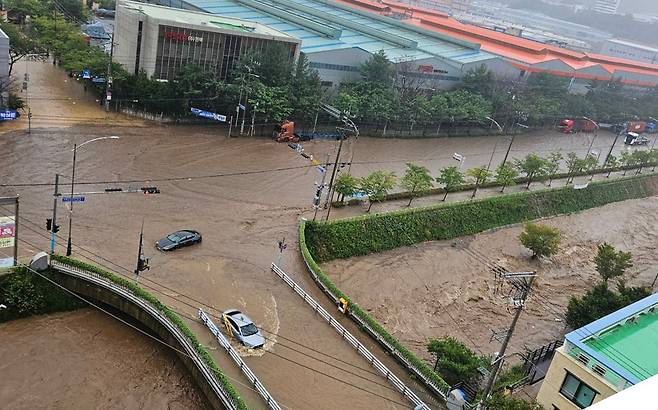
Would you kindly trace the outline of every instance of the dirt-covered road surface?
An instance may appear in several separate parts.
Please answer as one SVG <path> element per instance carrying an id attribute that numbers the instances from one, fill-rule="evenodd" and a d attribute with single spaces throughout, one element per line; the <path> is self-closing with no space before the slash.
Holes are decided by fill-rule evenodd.
<path id="1" fill-rule="evenodd" d="M 534 349 L 561 337 L 565 328 L 564 313 L 570 296 L 582 294 L 600 280 L 592 262 L 598 243 L 607 242 L 622 250 L 632 252 L 634 265 L 624 277 L 630 285 L 650 285 L 658 271 L 658 255 L 656 251 L 658 232 L 658 196 L 612 204 L 575 214 L 545 219 L 541 222 L 561 229 L 562 239 L 559 254 L 540 261 L 530 259 L 531 253 L 520 245 L 518 238 L 523 226 L 518 225 L 454 240 L 429 242 L 372 255 L 324 263 L 323 268 L 340 288 L 357 301 L 406 344 L 415 348 L 417 353 L 430 359 L 424 347 L 429 337 L 453 336 L 463 341 L 473 349 L 484 354 L 497 352 L 501 343 L 490 341 L 492 330 L 500 331 L 508 327 L 513 314 L 509 304 L 511 286 L 495 276 L 491 268 L 496 265 L 513 272 L 536 271 L 535 291 L 529 298 L 519 321 L 508 353 L 523 352 L 524 348 Z"/>
<path id="2" fill-rule="evenodd" d="M 0 356 L 0 372 L 2 379 L 0 386 L 0 400 L 4 409 L 60 409 L 83 408 L 108 409 L 207 409 L 202 392 L 198 390 L 182 364 L 172 352 L 163 349 L 159 343 L 100 312 L 92 309 L 83 309 L 78 311 L 29 318 L 0 324 L 1 345 Z"/>
<path id="3" fill-rule="evenodd" d="M 27 261 L 37 251 L 48 249 L 49 242 L 44 220 L 52 215 L 54 173 L 61 173 L 61 192 L 71 192 L 72 147 L 96 137 L 116 136 L 120 139 L 93 142 L 77 150 L 75 193 L 98 192 L 108 188 L 138 189 L 143 186 L 157 186 L 162 194 L 149 196 L 138 193 L 86 194 L 86 202 L 74 205 L 73 212 L 59 201 L 58 222 L 62 227 L 56 251 L 64 254 L 70 214 L 72 218 L 73 256 L 101 264 L 121 274 L 130 275 L 135 265 L 140 225 L 144 223 L 146 253 L 151 259 L 151 269 L 140 276 L 140 284 L 178 311 L 211 352 L 250 406 L 258 408 L 265 406 L 203 326 L 196 319 L 196 309 L 203 305 L 214 315 L 230 307 L 246 311 L 269 337 L 264 352 L 243 352 L 247 362 L 276 399 L 285 407 L 301 409 L 360 408 L 408 408 L 407 402 L 300 299 L 268 267 L 277 256 L 277 241 L 285 237 L 288 248 L 283 254 L 282 267 L 331 313 L 339 314 L 310 279 L 298 254 L 297 231 L 299 217 L 313 218 L 311 202 L 321 175 L 308 161 L 285 145 L 258 138 L 227 138 L 224 126 L 168 126 L 105 113 L 92 97 L 49 63 L 30 63 L 31 82 L 32 132 L 28 135 L 26 116 L 12 124 L 0 124 L 0 196 L 21 194 L 20 260 Z M 402 175 L 406 162 L 422 163 L 436 173 L 440 167 L 453 164 L 452 153 L 459 152 L 466 156 L 464 167 L 486 164 L 496 143 L 493 138 L 467 138 L 408 140 L 363 138 L 347 144 L 342 161 L 353 160 L 352 172 L 360 176 L 377 169 L 390 169 Z M 548 132 L 516 137 L 511 157 L 522 156 L 531 151 L 546 153 L 559 147 L 585 154 L 589 138 Z M 156 252 L 152 242 L 177 229 L 198 229 L 203 235 L 203 244 L 170 253 Z M 349 322 L 341 318 L 342 323 L 434 408 L 438 406 L 421 386 Z M 335 154 L 336 142 L 329 141 L 304 143 L 306 151 L 321 159 Z M 612 135 L 600 131 L 594 146 L 603 149 L 612 142 Z M 502 159 L 507 139 L 500 137 L 494 161 Z M 144 378 L 141 383 L 156 384 L 158 379 Z M 79 379 L 74 370 L 61 376 Z M 53 326 L 52 332 L 68 332 Z M 55 346 L 49 354 L 61 354 Z M 77 405 L 89 407 L 83 398 Z M 414 275 L 406 267 L 405 276 Z M 2 208 L 3 216 L 11 210 Z"/>

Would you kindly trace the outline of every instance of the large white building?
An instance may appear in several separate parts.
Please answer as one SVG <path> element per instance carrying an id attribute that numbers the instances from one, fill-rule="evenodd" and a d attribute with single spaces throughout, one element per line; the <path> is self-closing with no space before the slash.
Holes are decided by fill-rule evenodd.
<path id="1" fill-rule="evenodd" d="M 612 39 L 604 42 L 601 47 L 600 52 L 605 55 L 632 60 L 639 61 L 651 64 L 658 64 L 658 48 L 632 42 L 618 39 Z"/>
<path id="2" fill-rule="evenodd" d="M 226 79 L 241 56 L 251 51 L 258 51 L 274 43 L 283 44 L 289 51 L 291 60 L 298 58 L 301 41 L 294 37 L 256 22 L 218 16 L 211 14 L 129 1 L 119 3 L 116 14 L 115 47 L 114 58 L 130 72 L 136 74 L 144 70 L 149 77 L 164 80 L 173 79 L 183 66 L 190 64 L 197 64 L 208 70 L 215 71 L 219 79 Z"/>
<path id="3" fill-rule="evenodd" d="M 597 0 L 593 9 L 597 12 L 607 14 L 617 14 L 622 0 Z"/>

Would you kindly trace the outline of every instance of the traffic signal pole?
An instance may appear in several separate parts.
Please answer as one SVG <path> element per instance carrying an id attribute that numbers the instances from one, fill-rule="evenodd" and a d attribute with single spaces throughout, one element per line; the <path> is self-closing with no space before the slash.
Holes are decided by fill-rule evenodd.
<path id="1" fill-rule="evenodd" d="M 57 203 L 59 194 L 58 190 L 59 182 L 59 174 L 56 173 L 55 178 L 55 189 L 53 197 L 53 204 L 52 223 L 51 230 L 50 253 L 54 255 L 56 244 L 56 235 L 58 228 L 56 221 L 57 213 Z"/>
<path id="2" fill-rule="evenodd" d="M 143 258 L 142 254 L 143 248 L 143 229 L 144 223 L 142 220 L 142 226 L 141 226 L 139 242 L 137 259 L 136 268 L 134 272 L 136 277 L 136 281 L 138 280 L 139 274 L 140 271 L 143 270 Z"/>

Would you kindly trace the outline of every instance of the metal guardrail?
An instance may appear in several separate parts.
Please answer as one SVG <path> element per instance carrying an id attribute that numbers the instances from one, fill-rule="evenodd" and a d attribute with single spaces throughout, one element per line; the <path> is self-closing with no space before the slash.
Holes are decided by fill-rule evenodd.
<path id="1" fill-rule="evenodd" d="M 56 261 L 51 260 L 51 267 L 62 273 L 87 281 L 106 289 L 130 301 L 142 309 L 154 318 L 168 330 L 176 339 L 183 349 L 186 355 L 191 359 L 208 383 L 217 397 L 227 409 L 233 410 L 237 410 L 237 406 L 198 353 L 187 337 L 169 318 L 148 302 L 133 294 L 131 290 L 115 283 L 104 277 L 95 273 L 91 272 Z"/>
<path id="2" fill-rule="evenodd" d="M 407 369 L 435 394 L 446 400 L 450 392 L 450 388 L 443 388 L 438 386 L 429 378 L 422 373 L 405 357 L 366 322 L 362 318 L 350 313 L 349 317 L 354 321 L 400 362 Z M 311 274 L 313 279 L 323 292 L 332 299 L 335 304 L 338 304 L 338 299 L 320 279 L 317 274 L 313 269 L 302 252 L 303 259 L 308 270 Z"/>
<path id="3" fill-rule="evenodd" d="M 429 410 L 430 408 L 389 369 L 332 316 L 317 302 L 298 285 L 282 270 L 273 262 L 270 269 L 279 276 L 285 282 L 326 321 L 349 343 L 355 348 L 358 353 L 369 361 L 373 367 L 379 371 L 387 380 L 416 406 L 415 409 L 420 410 Z"/>
<path id="4" fill-rule="evenodd" d="M 208 315 L 200 308 L 198 310 L 198 316 L 209 329 L 216 338 L 220 345 L 222 346 L 252 384 L 257 392 L 263 397 L 270 409 L 277 410 L 281 410 L 281 408 L 265 387 L 259 380 L 250 368 L 246 364 L 235 349 L 231 345 L 229 341 L 221 332 Z"/>

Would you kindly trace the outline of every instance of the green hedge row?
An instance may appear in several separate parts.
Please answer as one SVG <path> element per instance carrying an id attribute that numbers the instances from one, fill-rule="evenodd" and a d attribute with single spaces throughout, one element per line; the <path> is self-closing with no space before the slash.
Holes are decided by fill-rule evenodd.
<path id="1" fill-rule="evenodd" d="M 587 176 L 594 174 L 606 174 L 609 172 L 615 172 L 627 170 L 635 170 L 641 168 L 638 166 L 621 166 L 621 167 L 597 169 L 589 172 L 582 171 L 573 173 L 559 173 L 553 176 L 553 181 L 560 182 L 557 180 L 574 177 Z M 411 198 L 412 193 L 408 191 L 403 191 L 391 193 L 386 195 L 382 202 L 387 201 L 406 199 Z M 337 207 L 342 207 L 346 205 L 360 205 L 363 199 L 351 199 L 346 202 L 338 201 L 332 202 L 332 206 Z M 432 188 L 423 194 L 415 197 L 420 197 L 445 194 L 446 190 L 443 188 Z M 452 190 L 451 193 L 468 191 L 472 191 L 475 187 L 474 183 L 459 185 Z M 479 188 L 485 188 L 502 187 L 502 185 L 494 181 L 491 181 L 479 186 Z M 518 177 L 515 183 L 517 185 L 527 184 L 529 178 L 525 177 Z M 654 166 L 658 166 L 658 164 L 646 164 L 641 167 L 646 168 Z M 532 182 L 542 182 L 548 180 L 546 178 L 538 180 Z"/>
<path id="2" fill-rule="evenodd" d="M 185 324 L 177 314 L 151 294 L 140 287 L 132 281 L 124 278 L 93 265 L 60 255 L 51 255 L 51 258 L 62 263 L 95 273 L 115 283 L 128 289 L 135 295 L 148 302 L 160 311 L 180 329 L 186 336 L 197 352 L 202 358 L 221 384 L 226 392 L 232 399 L 239 409 L 243 410 L 247 410 L 248 407 L 230 381 L 218 367 L 213 358 L 198 340 L 195 335 Z"/>
<path id="3" fill-rule="evenodd" d="M 379 322 L 369 315 L 354 302 L 337 287 L 322 270 L 315 261 L 306 244 L 306 221 L 302 220 L 299 229 L 299 242 L 302 255 L 305 260 L 312 271 L 317 275 L 319 279 L 337 299 L 342 297 L 348 300 L 351 312 L 368 324 L 370 328 L 390 344 L 422 374 L 429 379 L 433 381 L 436 386 L 443 389 L 448 389 L 450 386 L 422 360 L 409 350 L 386 330 Z"/>
<path id="4" fill-rule="evenodd" d="M 0 310 L 0 323 L 28 316 L 74 310 L 86 306 L 86 304 L 65 291 L 52 284 L 47 280 L 23 267 L 16 267 L 12 273 L 0 277 L 0 301 L 8 307 Z M 41 274 L 49 278 L 52 272 L 46 271 Z"/>
<path id="5" fill-rule="evenodd" d="M 650 174 L 591 183 L 587 188 L 577 190 L 569 187 L 523 192 L 475 200 L 435 205 L 428 207 L 395 211 L 332 221 L 328 223 L 307 222 L 305 232 L 308 249 L 316 262 L 322 262 L 338 258 L 342 259 L 396 248 L 430 240 L 442 240 L 474 234 L 490 229 L 534 219 L 579 211 L 629 199 L 646 197 L 658 193 L 658 175 Z"/>

